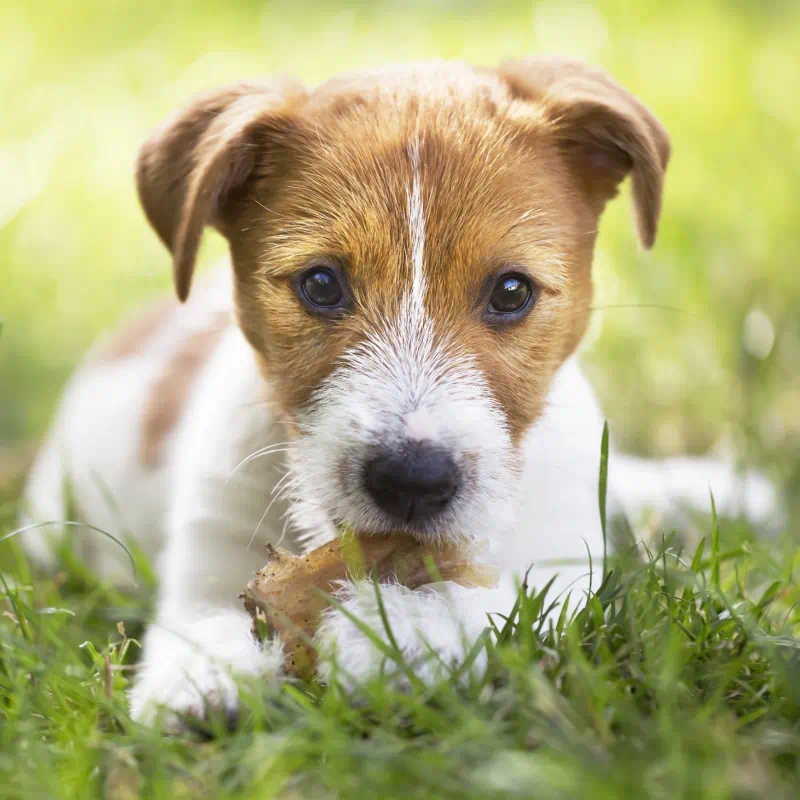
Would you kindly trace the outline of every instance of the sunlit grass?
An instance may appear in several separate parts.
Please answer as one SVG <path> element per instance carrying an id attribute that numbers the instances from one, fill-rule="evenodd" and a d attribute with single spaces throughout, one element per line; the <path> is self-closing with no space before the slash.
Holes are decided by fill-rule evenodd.
<path id="1" fill-rule="evenodd" d="M 784 542 L 767 550 L 739 526 L 736 533 L 711 518 L 707 537 L 691 550 L 680 552 L 666 531 L 659 548 L 632 547 L 609 559 L 607 572 L 594 575 L 594 591 L 580 611 L 580 598 L 554 598 L 542 587 L 523 587 L 511 613 L 487 620 L 488 673 L 429 687 L 415 684 L 400 692 L 380 678 L 347 691 L 339 685 L 243 683 L 240 728 L 229 733 L 222 718 L 212 717 L 201 732 L 167 739 L 129 719 L 124 694 L 137 646 L 134 640 L 148 611 L 145 597 L 125 596 L 104 588 L 67 564 L 54 578 L 32 580 L 18 549 L 3 551 L 5 611 L 0 627 L 0 781 L 4 798 L 171 797 L 297 797 L 566 798 L 791 797 L 800 783 L 800 662 L 797 557 Z M 386 644 L 388 661 L 402 663 L 402 656 Z"/>

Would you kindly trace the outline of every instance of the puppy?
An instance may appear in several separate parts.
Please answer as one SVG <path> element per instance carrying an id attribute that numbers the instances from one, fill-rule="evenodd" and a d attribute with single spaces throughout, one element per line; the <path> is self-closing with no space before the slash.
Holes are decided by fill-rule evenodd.
<path id="1" fill-rule="evenodd" d="M 186 304 L 164 303 L 95 348 L 73 379 L 28 484 L 29 519 L 62 520 L 67 486 L 79 519 L 118 535 L 133 535 L 147 555 L 158 556 L 158 612 L 145 637 L 143 669 L 129 697 L 134 718 L 150 722 L 159 708 L 201 715 L 209 702 L 236 708 L 235 675 L 280 674 L 280 645 L 257 646 L 237 596 L 272 542 L 299 551 L 331 540 L 340 525 L 375 533 L 406 531 L 426 540 L 485 540 L 504 577 L 494 591 L 446 586 L 416 594 L 394 584 L 384 587 L 383 598 L 396 641 L 424 680 L 435 680 L 462 658 L 487 624 L 486 613 L 509 611 L 520 572 L 534 564 L 531 582 L 540 585 L 557 573 L 554 593 L 587 588 L 586 550 L 602 553 L 596 486 L 603 415 L 573 356 L 590 319 L 592 255 L 601 212 L 630 174 L 636 227 L 645 248 L 654 244 L 670 147 L 667 134 L 653 114 L 605 74 L 572 61 L 529 59 L 490 70 L 449 63 L 432 63 L 340 77 L 311 92 L 288 78 L 232 85 L 196 100 L 156 132 L 141 150 L 136 176 L 146 216 L 172 255 L 178 300 L 187 301 L 203 229 L 212 225 L 229 240 L 232 270 L 205 283 Z M 624 504 L 663 506 L 673 497 L 705 500 L 709 482 L 721 504 L 738 494 L 732 475 L 724 466 L 685 461 L 655 465 L 613 455 L 612 492 Z M 340 612 L 330 612 L 318 633 L 323 677 L 337 664 L 347 681 L 388 669 L 375 646 Z M 82 533 L 73 544 L 102 577 L 123 582 L 127 574 L 122 551 L 101 537 Z M 340 592 L 345 609 L 383 632 L 371 587 L 354 582 Z M 772 502 L 767 486 L 750 477 L 742 495 L 748 510 L 759 513 Z M 40 530 L 28 540 L 33 555 L 47 564 L 51 537 Z"/>

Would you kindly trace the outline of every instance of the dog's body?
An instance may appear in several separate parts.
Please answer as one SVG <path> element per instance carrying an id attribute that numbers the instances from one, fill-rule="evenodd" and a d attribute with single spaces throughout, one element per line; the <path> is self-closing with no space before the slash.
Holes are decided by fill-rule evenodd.
<path id="1" fill-rule="evenodd" d="M 391 584 L 382 591 L 394 635 L 410 660 L 433 648 L 439 659 L 420 660 L 419 671 L 430 680 L 464 655 L 486 624 L 486 613 L 509 611 L 520 572 L 535 564 L 530 580 L 540 586 L 558 572 L 555 591 L 587 587 L 586 551 L 602 554 L 597 494 L 602 415 L 573 355 L 587 324 L 591 294 L 591 257 L 599 214 L 625 175 L 632 171 L 639 233 L 648 247 L 654 240 L 668 150 L 666 134 L 651 114 L 604 75 L 571 62 L 531 61 L 489 71 L 439 64 L 340 79 L 309 95 L 291 82 L 236 86 L 201 99 L 155 135 L 140 158 L 139 188 L 149 219 L 174 254 L 177 292 L 185 300 L 202 227 L 214 223 L 231 242 L 234 280 L 214 279 L 183 306 L 162 307 L 95 351 L 74 378 L 28 485 L 33 519 L 63 519 L 67 481 L 81 519 L 114 534 L 132 533 L 159 563 L 160 595 L 157 618 L 146 636 L 144 671 L 130 695 L 134 716 L 149 720 L 159 705 L 200 714 L 206 698 L 236 705 L 232 674 L 280 673 L 280 647 L 255 645 L 237 594 L 264 559 L 266 542 L 301 550 L 332 539 L 341 523 L 365 532 L 408 531 L 422 538 L 485 540 L 504 577 L 495 591 L 446 586 L 415 593 Z M 621 502 L 665 508 L 671 497 L 702 502 L 710 483 L 721 506 L 736 499 L 734 475 L 723 467 L 685 460 L 656 466 L 612 455 L 610 494 Z M 381 669 L 382 655 L 345 615 L 332 611 L 318 633 L 324 675 L 334 656 L 347 677 L 357 678 Z M 109 579 L 126 580 L 125 556 L 111 543 L 84 535 L 76 540 L 93 568 Z M 344 607 L 381 630 L 373 591 L 357 584 L 342 589 Z M 751 477 L 743 493 L 745 509 L 759 515 L 770 502 L 770 490 Z M 37 531 L 29 547 L 44 562 L 49 552 L 45 534 Z"/>

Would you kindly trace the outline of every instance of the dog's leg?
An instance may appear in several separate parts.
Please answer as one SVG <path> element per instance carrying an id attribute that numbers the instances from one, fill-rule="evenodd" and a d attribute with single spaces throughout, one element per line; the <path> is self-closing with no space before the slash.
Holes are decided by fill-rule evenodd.
<path id="1" fill-rule="evenodd" d="M 169 540 L 160 565 L 161 588 L 156 616 L 145 635 L 142 670 L 129 696 L 132 716 L 139 721 L 153 723 L 162 707 L 167 709 L 166 723 L 175 728 L 181 714 L 203 717 L 211 707 L 220 707 L 230 714 L 235 712 L 237 705 L 236 677 L 278 674 L 282 654 L 278 645 L 269 644 L 263 648 L 253 638 L 250 619 L 237 596 L 264 558 L 259 552 L 263 544 L 248 551 L 248 536 L 257 527 L 250 514 L 241 514 L 242 508 L 220 502 L 215 511 L 196 489 L 197 510 L 194 515 L 177 514 L 169 530 Z M 228 486 L 223 493 L 213 482 L 202 487 L 209 494 L 235 502 L 237 487 Z"/>
<path id="2" fill-rule="evenodd" d="M 210 710 L 223 710 L 229 719 L 235 718 L 238 706 L 237 678 L 278 675 L 282 655 L 279 646 L 271 643 L 264 647 L 257 646 L 251 632 L 252 619 L 241 610 L 213 608 L 180 609 L 173 616 L 162 612 L 148 630 L 145 640 L 145 658 L 141 673 L 129 694 L 131 716 L 138 721 L 151 724 L 164 712 L 164 722 L 173 729 L 181 726 L 183 717 L 205 718 Z"/>
<path id="3" fill-rule="evenodd" d="M 275 491 L 281 475 L 285 474 L 283 428 L 275 422 L 246 343 L 236 331 L 224 342 L 199 382 L 179 436 L 174 476 L 175 491 L 167 523 L 167 542 L 159 564 L 160 591 L 156 616 L 145 637 L 143 668 L 130 694 L 131 711 L 135 719 L 151 722 L 161 706 L 169 709 L 169 722 L 181 713 L 202 714 L 210 703 L 234 710 L 236 703 L 235 677 L 278 672 L 281 654 L 277 644 L 262 648 L 252 639 L 251 622 L 238 598 L 247 581 L 266 559 L 265 543 L 277 544 L 283 527 L 283 506 Z"/>

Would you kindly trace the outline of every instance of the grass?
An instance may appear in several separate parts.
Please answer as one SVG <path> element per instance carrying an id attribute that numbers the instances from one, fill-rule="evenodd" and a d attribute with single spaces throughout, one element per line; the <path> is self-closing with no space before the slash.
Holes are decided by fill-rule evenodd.
<path id="1" fill-rule="evenodd" d="M 675 534 L 665 534 L 659 546 L 619 545 L 587 601 L 549 597 L 546 587 L 521 587 L 518 602 L 508 615 L 487 620 L 488 671 L 484 677 L 449 681 L 399 692 L 378 679 L 347 692 L 341 685 L 298 682 L 275 687 L 253 682 L 241 685 L 243 711 L 238 730 L 229 733 L 222 719 L 212 719 L 202 732 L 167 738 L 129 720 L 124 693 L 138 649 L 135 638 L 149 613 L 148 592 L 127 597 L 99 584 L 69 558 L 53 578 L 33 578 L 15 541 L 3 543 L 5 613 L 0 624 L 0 784 L 3 798 L 323 798 L 327 797 L 436 798 L 791 798 L 800 784 L 800 596 L 798 555 L 789 542 L 759 543 L 742 523 L 718 521 L 713 514 L 706 522 L 709 534 L 690 550 L 681 550 Z M 403 658 L 388 647 L 387 659 Z"/>
<path id="2" fill-rule="evenodd" d="M 226 81 L 283 70 L 315 84 L 339 70 L 417 58 L 462 58 L 488 66 L 507 56 L 557 51 L 587 58 L 607 68 L 653 108 L 672 133 L 674 148 L 657 248 L 649 255 L 637 251 L 625 199 L 614 203 L 604 217 L 596 259 L 597 309 L 585 357 L 618 441 L 639 452 L 663 455 L 711 448 L 768 471 L 795 505 L 800 501 L 800 331 L 797 209 L 790 190 L 800 183 L 800 107 L 793 93 L 800 80 L 800 6 L 793 0 L 570 1 L 486 0 L 302 4 L 285 0 L 177 1 L 0 3 L 0 84 L 5 98 L 0 143 L 0 536 L 14 529 L 22 450 L 40 437 L 68 372 L 98 332 L 169 285 L 169 258 L 145 224 L 133 191 L 132 162 L 148 129 L 195 92 Z M 398 693 L 377 682 L 350 694 L 337 685 L 243 686 L 244 710 L 241 728 L 230 734 L 217 723 L 206 737 L 165 738 L 130 722 L 123 695 L 153 594 L 152 570 L 139 560 L 142 592 L 128 597 L 101 585 L 65 549 L 61 571 L 49 577 L 31 575 L 15 541 L 0 542 L 0 798 L 283 797 L 789 798 L 800 787 L 800 671 L 797 646 L 800 507 L 794 509 L 783 537 L 770 538 L 738 521 L 701 519 L 702 550 L 687 527 L 656 529 L 649 550 L 623 545 L 582 613 L 571 603 L 553 628 L 541 625 L 542 587 L 528 587 L 513 616 L 488 634 L 490 672 L 483 682 Z M 207 266 L 224 248 L 212 235 L 202 257 Z"/>

